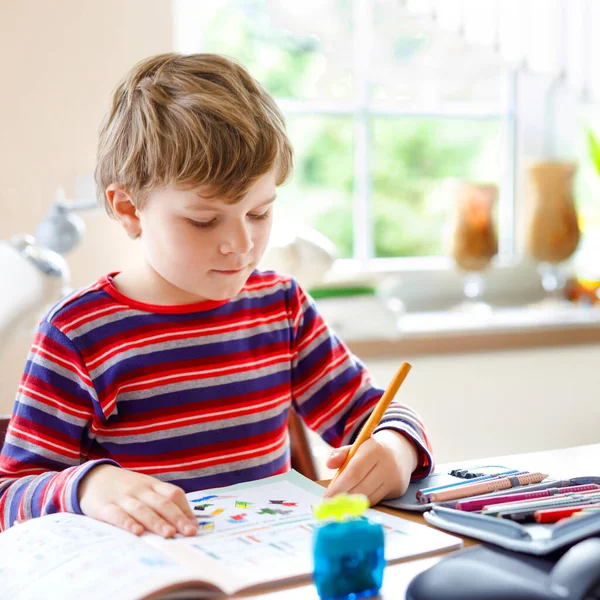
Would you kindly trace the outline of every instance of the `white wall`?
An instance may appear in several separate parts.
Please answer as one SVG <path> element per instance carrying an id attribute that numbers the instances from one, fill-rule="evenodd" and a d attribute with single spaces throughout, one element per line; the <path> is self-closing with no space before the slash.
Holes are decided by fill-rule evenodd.
<path id="1" fill-rule="evenodd" d="M 0 239 L 22 232 L 32 232 L 53 201 L 55 189 L 62 185 L 72 196 L 75 177 L 94 170 L 98 129 L 109 103 L 111 91 L 129 68 L 145 56 L 172 50 L 171 2 L 164 0 L 1 0 L 0 5 L 0 71 L 2 75 L 2 92 L 0 102 Z M 83 244 L 69 258 L 75 287 L 83 285 L 117 266 L 135 247 L 109 218 L 99 210 L 86 216 L 88 230 Z M 23 336 L 12 343 L 0 357 L 0 414 L 10 411 L 30 341 L 29 337 Z"/>
<path id="2" fill-rule="evenodd" d="M 401 360 L 410 361 L 413 367 L 397 397 L 415 408 L 425 421 L 438 462 L 557 448 L 600 442 L 600 345 L 456 355 L 401 357 L 383 360 L 366 360 L 367 365 L 378 384 L 384 386 L 390 381 Z"/>

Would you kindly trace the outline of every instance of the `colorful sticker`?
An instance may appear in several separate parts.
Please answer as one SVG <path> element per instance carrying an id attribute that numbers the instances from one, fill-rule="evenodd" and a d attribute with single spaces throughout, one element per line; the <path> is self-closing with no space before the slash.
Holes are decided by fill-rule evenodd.
<path id="1" fill-rule="evenodd" d="M 217 516 L 224 512 L 225 509 L 223 508 L 218 508 L 216 509 L 209 514 L 212 516 Z"/>
<path id="2" fill-rule="evenodd" d="M 214 522 L 208 521 L 199 521 L 198 524 L 198 533 L 200 534 L 204 534 L 209 533 L 213 531 L 215 526 Z"/>
<path id="3" fill-rule="evenodd" d="M 247 514 L 245 513 L 241 513 L 236 515 L 232 515 L 228 520 L 229 522 L 234 523 L 241 523 L 245 521 L 247 516 Z"/>
<path id="4" fill-rule="evenodd" d="M 275 509 L 267 508 L 263 508 L 258 512 L 259 516 L 261 514 L 266 514 L 273 515 L 277 514 Z"/>
<path id="5" fill-rule="evenodd" d="M 235 503 L 235 507 L 238 508 L 250 508 L 253 504 L 252 502 L 240 501 L 236 501 Z"/>
<path id="6" fill-rule="evenodd" d="M 210 503 L 205 503 L 203 504 L 194 505 L 193 507 L 194 509 L 195 510 L 203 511 L 208 507 L 213 505 Z"/>
<path id="7" fill-rule="evenodd" d="M 205 501 L 215 499 L 219 497 L 216 495 L 208 495 L 200 498 L 194 499 L 191 501 L 194 503 L 201 503 Z"/>

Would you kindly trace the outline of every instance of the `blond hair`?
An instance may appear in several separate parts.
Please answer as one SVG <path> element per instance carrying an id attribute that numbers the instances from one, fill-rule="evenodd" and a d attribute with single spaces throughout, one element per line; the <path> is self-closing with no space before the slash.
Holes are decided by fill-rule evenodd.
<path id="1" fill-rule="evenodd" d="M 278 186 L 286 180 L 292 170 L 292 147 L 286 134 L 283 116 L 274 101 L 240 64 L 223 56 L 212 54 L 197 54 L 187 55 L 168 53 L 147 58 L 136 65 L 121 82 L 114 93 L 110 109 L 101 128 L 95 178 L 109 215 L 112 211 L 103 195 L 111 182 L 122 186 L 131 194 L 137 206 L 141 205 L 147 193 L 156 187 L 173 186 L 188 188 L 203 186 L 210 197 L 223 197 L 230 201 L 238 201 L 259 177 L 276 167 Z"/>

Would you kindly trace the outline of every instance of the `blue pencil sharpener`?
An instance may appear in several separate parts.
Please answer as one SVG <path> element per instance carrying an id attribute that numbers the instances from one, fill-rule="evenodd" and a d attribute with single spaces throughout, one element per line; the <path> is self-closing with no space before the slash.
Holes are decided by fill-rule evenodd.
<path id="1" fill-rule="evenodd" d="M 315 510 L 315 516 L 324 522 L 314 530 L 313 546 L 314 566 L 313 578 L 319 595 L 322 600 L 355 600 L 376 596 L 381 588 L 385 564 L 384 551 L 384 534 L 382 525 L 368 520 L 361 514 L 369 507 L 366 496 L 341 494 L 320 504 Z"/>

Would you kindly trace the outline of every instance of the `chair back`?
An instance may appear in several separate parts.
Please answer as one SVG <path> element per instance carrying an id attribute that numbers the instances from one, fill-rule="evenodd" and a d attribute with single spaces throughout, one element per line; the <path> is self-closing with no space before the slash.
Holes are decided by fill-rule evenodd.
<path id="1" fill-rule="evenodd" d="M 289 409 L 288 425 L 292 468 L 311 480 L 315 481 L 318 479 L 316 465 L 315 465 L 312 452 L 304 424 L 300 418 L 294 410 Z"/>
<path id="2" fill-rule="evenodd" d="M 10 419 L 10 417 L 8 416 L 0 416 L 0 449 L 2 448 L 7 431 Z"/>

